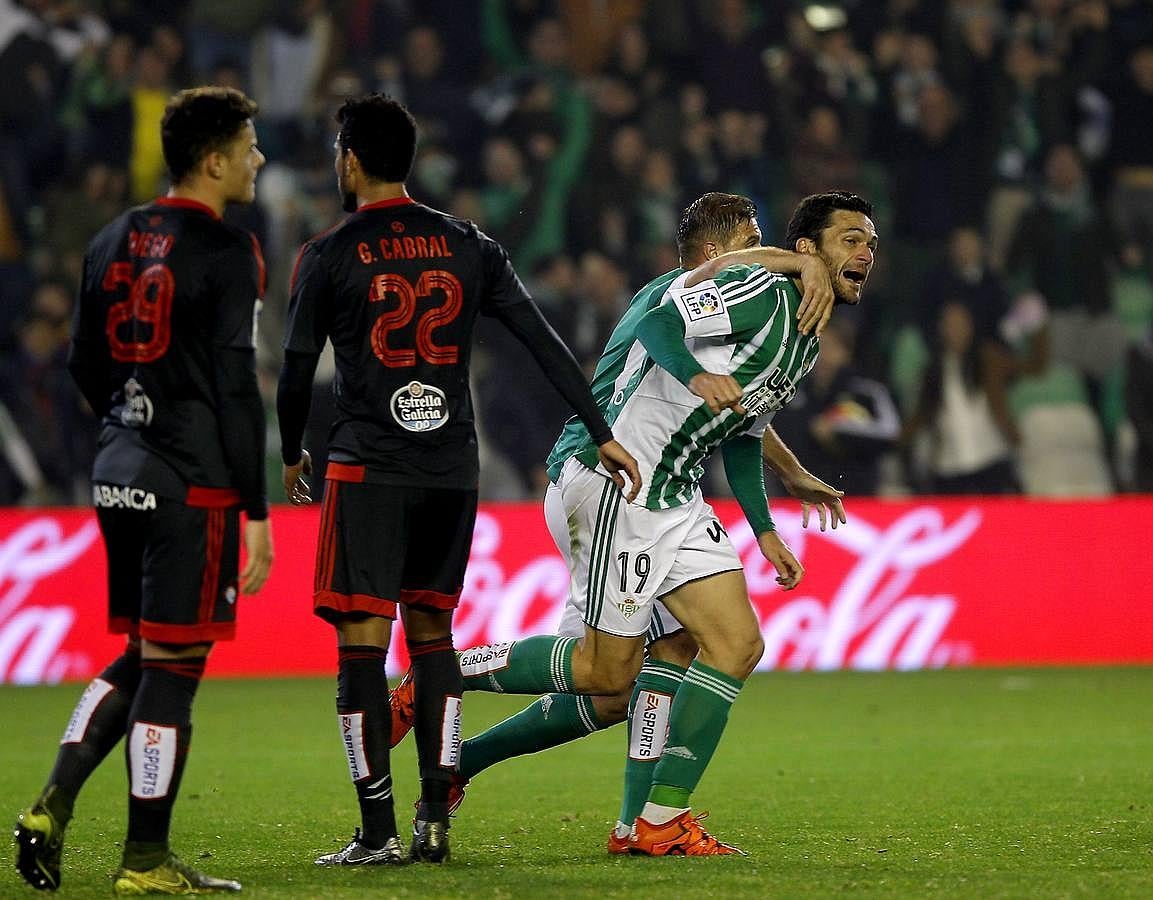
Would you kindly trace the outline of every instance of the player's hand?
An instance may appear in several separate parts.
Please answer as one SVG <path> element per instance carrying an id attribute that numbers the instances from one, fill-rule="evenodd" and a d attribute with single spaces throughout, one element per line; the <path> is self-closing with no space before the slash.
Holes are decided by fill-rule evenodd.
<path id="1" fill-rule="evenodd" d="M 246 560 L 245 565 L 240 575 L 240 590 L 247 594 L 256 593 L 265 583 L 269 575 L 273 559 L 273 552 L 270 520 L 266 519 L 258 521 L 246 520 L 244 528 L 244 541 Z"/>
<path id="2" fill-rule="evenodd" d="M 637 461 L 617 440 L 611 440 L 599 446 L 598 452 L 601 463 L 621 492 L 625 494 L 626 501 L 631 503 L 638 495 L 642 482 Z M 629 481 L 629 488 L 627 493 L 625 487 L 625 474 Z"/>
<path id="3" fill-rule="evenodd" d="M 798 329 L 801 334 L 809 334 L 812 330 L 819 337 L 831 317 L 835 301 L 832 277 L 826 264 L 817 255 L 807 255 L 801 264 L 799 277 L 802 285 L 802 299 L 797 311 Z"/>
<path id="4" fill-rule="evenodd" d="M 307 450 L 302 450 L 301 460 L 293 466 L 286 465 L 282 466 L 282 476 L 285 493 L 287 498 L 292 505 L 306 505 L 312 502 L 310 486 L 303 476 L 312 474 L 311 457 Z"/>
<path id="5" fill-rule="evenodd" d="M 818 515 L 820 531 L 825 531 L 827 522 L 834 531 L 839 524 L 847 522 L 842 501 L 844 493 L 827 484 L 802 468 L 797 472 L 787 476 L 779 476 L 782 484 L 790 495 L 802 501 L 802 527 L 808 528 L 811 510 L 815 509 Z"/>
<path id="6" fill-rule="evenodd" d="M 775 532 L 763 532 L 758 537 L 758 543 L 763 556 L 772 563 L 778 574 L 776 580 L 783 590 L 792 590 L 799 584 L 804 574 L 804 569 L 790 549 Z"/>
<path id="7" fill-rule="evenodd" d="M 741 385 L 731 376 L 702 372 L 692 377 L 688 385 L 690 391 L 705 401 L 714 414 L 731 407 L 739 414 L 744 415 L 744 410 L 740 405 L 742 394 Z"/>

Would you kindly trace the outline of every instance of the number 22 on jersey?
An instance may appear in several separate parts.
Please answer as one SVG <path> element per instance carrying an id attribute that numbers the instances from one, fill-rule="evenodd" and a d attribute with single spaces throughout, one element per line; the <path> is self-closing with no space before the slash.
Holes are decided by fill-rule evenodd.
<path id="1" fill-rule="evenodd" d="M 437 344 L 434 339 L 434 331 L 454 321 L 461 310 L 463 299 L 463 288 L 455 275 L 443 270 L 427 270 L 422 273 L 414 285 L 403 276 L 391 273 L 378 275 L 372 279 L 369 294 L 369 301 L 376 304 L 391 296 L 397 299 L 396 307 L 380 314 L 372 330 L 371 339 L 373 352 L 383 365 L 392 368 L 415 366 L 417 354 L 430 365 L 455 365 L 459 358 L 459 346 L 449 344 Z M 415 315 L 417 297 L 430 297 L 437 288 L 444 293 L 444 301 L 421 315 L 417 322 L 414 348 L 391 347 L 388 338 L 390 332 L 405 328 Z"/>

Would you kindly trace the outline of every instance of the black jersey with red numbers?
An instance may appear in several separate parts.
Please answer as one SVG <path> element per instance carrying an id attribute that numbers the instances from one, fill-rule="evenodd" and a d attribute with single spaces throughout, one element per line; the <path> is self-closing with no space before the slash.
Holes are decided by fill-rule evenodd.
<path id="1" fill-rule="evenodd" d="M 507 321 L 516 309 L 535 308 L 502 247 L 471 224 L 405 198 L 364 205 L 335 228 L 303 245 L 293 277 L 285 347 L 287 352 L 316 356 L 331 339 L 336 360 L 335 399 L 337 415 L 329 440 L 329 476 L 384 483 L 471 489 L 477 486 L 478 466 L 474 417 L 469 388 L 469 364 L 474 323 L 479 313 Z M 355 471 L 332 466 L 331 462 L 356 466 Z"/>
<path id="2" fill-rule="evenodd" d="M 264 267 L 258 244 L 248 232 L 222 222 L 209 207 L 184 199 L 163 198 L 125 213 L 101 230 L 88 246 L 74 324 L 70 371 L 103 424 L 92 479 L 104 485 L 130 487 L 200 506 L 242 505 L 252 518 L 267 516 L 264 474 L 264 416 L 255 373 L 255 317 L 264 286 Z M 97 499 L 131 505 L 139 494 L 106 490 Z"/>

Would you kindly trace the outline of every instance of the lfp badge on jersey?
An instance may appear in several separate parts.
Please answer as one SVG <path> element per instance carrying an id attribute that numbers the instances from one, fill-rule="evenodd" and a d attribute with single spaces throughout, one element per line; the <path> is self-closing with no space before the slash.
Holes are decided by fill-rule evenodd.
<path id="1" fill-rule="evenodd" d="M 413 432 L 426 432 L 442 427 L 448 420 L 448 411 L 444 392 L 434 386 L 415 381 L 396 391 L 391 398 L 391 411 L 395 420 L 401 427 Z"/>
<path id="2" fill-rule="evenodd" d="M 723 307 L 719 294 L 715 288 L 709 287 L 695 292 L 682 294 L 681 299 L 689 321 L 695 321 L 716 315 L 722 311 Z"/>

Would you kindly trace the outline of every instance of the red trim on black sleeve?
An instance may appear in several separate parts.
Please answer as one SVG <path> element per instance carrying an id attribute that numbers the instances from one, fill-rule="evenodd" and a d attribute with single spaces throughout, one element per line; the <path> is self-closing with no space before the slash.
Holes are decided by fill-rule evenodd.
<path id="1" fill-rule="evenodd" d="M 267 281 L 267 273 L 265 261 L 259 241 L 255 235 L 250 233 L 254 257 L 257 265 L 258 273 L 258 286 L 259 296 L 263 297 L 266 291 Z"/>

